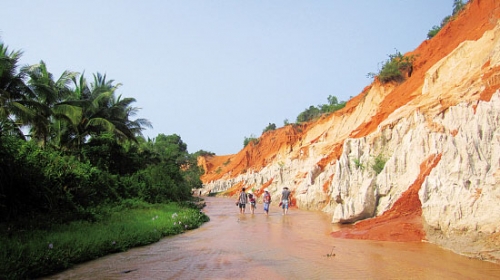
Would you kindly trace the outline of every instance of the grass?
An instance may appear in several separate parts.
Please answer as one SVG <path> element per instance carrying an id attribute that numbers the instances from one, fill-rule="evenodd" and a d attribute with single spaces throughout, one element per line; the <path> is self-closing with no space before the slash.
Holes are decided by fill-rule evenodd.
<path id="1" fill-rule="evenodd" d="M 353 163 L 354 162 L 357 169 L 361 169 L 362 170 L 364 169 L 364 165 L 361 163 L 360 159 L 353 159 Z"/>
<path id="2" fill-rule="evenodd" d="M 210 219 L 198 210 L 174 203 L 168 204 L 149 204 L 135 205 L 133 209 L 123 206 L 98 210 L 97 221 L 92 222 L 84 221 L 77 221 L 66 224 L 53 225 L 48 229 L 12 229 L 3 225 L 0 237 L 0 279 L 30 279 L 48 275 L 68 269 L 73 265 L 98 258 L 112 253 L 125 251 L 130 248 L 150 244 L 158 241 L 163 237 L 182 233 L 187 230 L 196 228 Z"/>

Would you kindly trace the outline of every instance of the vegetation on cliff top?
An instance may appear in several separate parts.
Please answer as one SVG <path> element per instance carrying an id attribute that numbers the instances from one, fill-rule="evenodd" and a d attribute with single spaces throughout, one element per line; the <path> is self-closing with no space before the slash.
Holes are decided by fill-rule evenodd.
<path id="1" fill-rule="evenodd" d="M 345 107 L 346 103 L 345 101 L 338 102 L 337 97 L 331 95 L 327 98 L 329 103 L 316 106 L 312 105 L 299 114 L 296 119 L 296 124 L 308 122 L 318 118 L 323 115 L 329 114 L 339 110 Z M 259 140 L 253 133 L 250 137 L 245 137 L 244 140 L 243 147 L 246 147 L 250 143 L 258 144 Z M 276 124 L 270 122 L 263 131 L 263 133 L 277 129 L 276 128 Z M 288 120 L 285 120 L 284 123 L 285 126 L 290 124 Z"/>
<path id="2" fill-rule="evenodd" d="M 402 55 L 397 49 L 394 54 L 390 54 L 388 59 L 384 62 L 381 68 L 377 74 L 373 73 L 368 74 L 369 77 L 377 77 L 381 83 L 396 82 L 403 82 L 406 76 L 410 77 L 413 70 L 413 63 L 416 58 L 412 55 L 408 56 Z"/>
<path id="3" fill-rule="evenodd" d="M 393 54 L 388 55 L 388 59 L 382 63 L 382 66 L 377 74 L 372 72 L 367 74 L 368 77 L 377 78 L 381 83 L 396 82 L 403 82 L 407 76 L 411 76 L 413 69 L 413 63 L 415 59 L 414 55 L 406 56 L 397 51 Z M 345 106 L 345 102 L 341 102 L 339 103 L 336 97 L 330 95 L 328 98 L 329 103 L 317 106 L 312 105 L 299 114 L 296 119 L 296 123 L 304 123 L 315 119 L 324 114 L 330 113 L 341 109 Z M 429 39 L 436 35 L 443 26 L 445 25 L 464 9 L 468 1 L 458 0 L 454 0 L 452 15 L 444 18 L 440 26 L 434 26 L 427 35 Z M 243 147 L 246 147 L 250 143 L 258 144 L 258 139 L 254 134 L 249 137 L 244 137 Z M 270 123 L 263 131 L 263 133 L 276 129 L 276 125 L 274 123 Z M 284 123 L 285 126 L 291 123 L 286 119 Z"/>
<path id="4" fill-rule="evenodd" d="M 426 38 L 430 39 L 434 37 L 449 21 L 456 17 L 457 14 L 464 9 L 467 2 L 467 1 L 458 0 L 454 0 L 452 14 L 448 16 L 447 16 L 442 20 L 440 25 L 436 25 L 432 27 L 429 31 Z"/>
<path id="5" fill-rule="evenodd" d="M 394 54 L 390 54 L 388 59 L 382 63 L 382 67 L 380 69 L 378 73 L 368 73 L 367 77 L 377 77 L 381 83 L 396 82 L 403 82 L 407 76 L 411 76 L 413 69 L 413 63 L 416 58 L 412 55 L 408 56 L 402 55 L 397 49 Z M 453 9 L 452 15 L 444 18 L 439 26 L 433 26 L 431 30 L 428 32 L 427 36 L 429 39 L 435 36 L 449 21 L 454 19 L 458 13 L 464 9 L 466 4 L 461 0 L 454 0 Z"/>

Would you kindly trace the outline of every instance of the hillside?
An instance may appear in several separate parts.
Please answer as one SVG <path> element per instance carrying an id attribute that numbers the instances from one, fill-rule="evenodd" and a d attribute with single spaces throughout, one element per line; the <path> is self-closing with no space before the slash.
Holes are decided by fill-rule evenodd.
<path id="1" fill-rule="evenodd" d="M 500 0 L 474 0 L 433 38 L 425 41 L 408 55 L 415 57 L 412 74 L 403 82 L 383 84 L 376 80 L 348 102 L 345 108 L 311 123 L 300 125 L 290 125 L 263 134 L 256 145 L 249 144 L 237 154 L 199 158 L 199 163 L 205 169 L 203 193 L 213 192 L 232 197 L 242 186 L 253 189 L 259 196 L 267 186 L 276 202 L 284 186 L 288 186 L 293 192 L 293 204 L 300 208 L 323 211 L 332 215 L 332 223 L 355 224 L 339 232 L 331 233 L 335 237 L 399 241 L 428 241 L 468 256 L 498 262 L 500 258 L 500 215 L 491 215 L 500 212 L 500 26 Z"/>

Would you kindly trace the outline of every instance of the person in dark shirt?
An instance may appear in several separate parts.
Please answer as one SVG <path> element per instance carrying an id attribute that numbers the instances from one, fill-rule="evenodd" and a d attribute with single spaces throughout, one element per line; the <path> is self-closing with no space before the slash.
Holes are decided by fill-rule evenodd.
<path id="1" fill-rule="evenodd" d="M 240 213 L 240 214 L 244 214 L 245 212 L 245 207 L 248 202 L 247 194 L 245 192 L 245 188 L 242 188 L 242 189 L 238 197 L 238 199 L 237 203 L 239 207 Z"/>
<path id="2" fill-rule="evenodd" d="M 280 204 L 282 208 L 282 214 L 285 215 L 287 214 L 289 206 L 290 199 L 291 197 L 291 193 L 288 188 L 289 187 L 284 187 L 283 192 L 282 190 L 281 202 Z"/>

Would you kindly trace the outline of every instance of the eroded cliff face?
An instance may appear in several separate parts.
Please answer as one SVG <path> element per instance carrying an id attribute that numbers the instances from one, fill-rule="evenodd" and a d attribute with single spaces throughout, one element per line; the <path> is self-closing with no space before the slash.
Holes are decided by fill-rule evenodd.
<path id="1" fill-rule="evenodd" d="M 293 204 L 300 208 L 323 211 L 331 214 L 333 223 L 355 223 L 351 228 L 331 234 L 338 237 L 385 240 L 410 241 L 427 240 L 462 254 L 494 261 L 500 261 L 500 156 L 500 0 L 473 0 L 459 16 L 442 29 L 433 39 L 425 41 L 414 51 L 408 54 L 416 57 L 412 74 L 401 84 L 382 85 L 376 81 L 347 103 L 344 109 L 307 125 L 291 125 L 263 134 L 256 145 L 249 145 L 237 154 L 199 159 L 206 172 L 202 179 L 205 193 L 215 192 L 232 197 L 241 187 L 251 188 L 259 196 L 267 186 L 276 202 L 283 187 L 287 186 L 292 190 Z"/>

